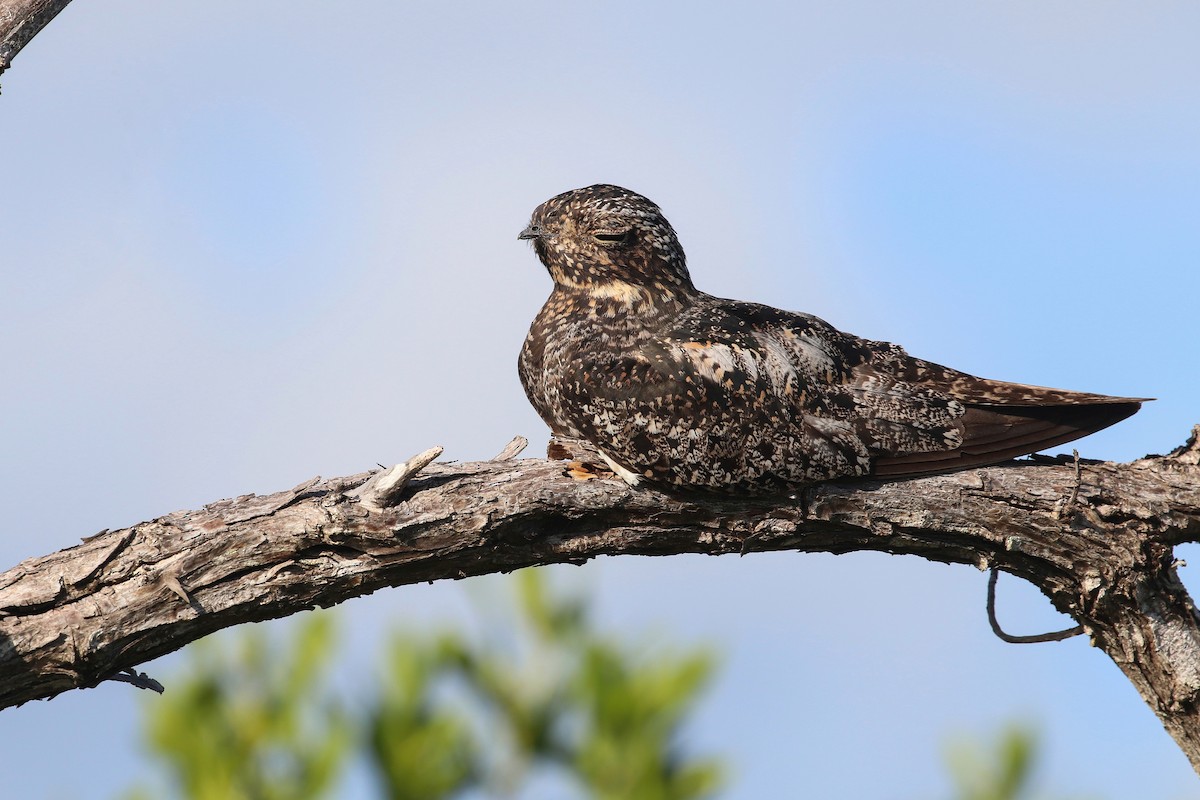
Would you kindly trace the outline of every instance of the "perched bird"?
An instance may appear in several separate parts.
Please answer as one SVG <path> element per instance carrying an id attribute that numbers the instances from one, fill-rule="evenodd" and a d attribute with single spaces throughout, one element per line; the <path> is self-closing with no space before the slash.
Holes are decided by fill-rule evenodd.
<path id="1" fill-rule="evenodd" d="M 530 241 L 554 282 L 553 291 L 532 325 L 519 357 L 519 373 L 528 398 L 556 437 L 589 442 L 623 480 L 703 490 L 769 494 L 812 482 L 859 476 L 911 476 L 992 464 L 1076 439 L 1135 414 L 1143 400 L 1059 390 L 983 379 L 908 355 L 900 346 L 844 334 L 815 316 L 711 296 L 694 288 L 677 235 L 656 204 L 635 192 L 612 185 L 595 185 L 560 194 L 539 206 L 518 238 Z"/>

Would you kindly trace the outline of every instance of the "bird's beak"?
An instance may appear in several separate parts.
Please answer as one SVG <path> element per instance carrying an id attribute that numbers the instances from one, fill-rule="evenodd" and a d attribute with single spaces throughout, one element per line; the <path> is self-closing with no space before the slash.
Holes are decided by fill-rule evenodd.
<path id="1" fill-rule="evenodd" d="M 518 236 L 518 240 L 528 240 L 535 239 L 541 236 L 542 232 L 540 225 L 530 223 Z"/>

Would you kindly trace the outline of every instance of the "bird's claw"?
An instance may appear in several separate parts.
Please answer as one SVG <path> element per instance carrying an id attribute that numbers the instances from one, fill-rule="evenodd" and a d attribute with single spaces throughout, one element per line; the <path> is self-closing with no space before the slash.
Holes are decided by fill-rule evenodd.
<path id="1" fill-rule="evenodd" d="M 567 476 L 573 479 L 582 481 L 605 478 L 613 475 L 612 471 L 606 467 L 589 462 L 576 460 L 569 463 L 564 473 Z"/>

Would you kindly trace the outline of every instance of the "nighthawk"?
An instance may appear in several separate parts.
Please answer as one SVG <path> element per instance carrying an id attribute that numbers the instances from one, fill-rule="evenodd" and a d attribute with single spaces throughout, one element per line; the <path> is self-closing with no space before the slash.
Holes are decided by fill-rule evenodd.
<path id="1" fill-rule="evenodd" d="M 539 206 L 518 238 L 530 241 L 554 282 L 553 291 L 532 325 L 519 358 L 519 374 L 528 397 L 557 438 L 589 442 L 624 480 L 711 491 L 771 493 L 814 482 L 861 476 L 897 477 L 942 472 L 996 463 L 1088 435 L 1134 414 L 1143 400 L 1045 388 L 984 379 L 910 356 L 899 346 L 845 334 L 815 316 L 711 296 L 694 288 L 677 235 L 656 204 L 635 192 L 612 185 L 595 185 L 560 194 Z"/>

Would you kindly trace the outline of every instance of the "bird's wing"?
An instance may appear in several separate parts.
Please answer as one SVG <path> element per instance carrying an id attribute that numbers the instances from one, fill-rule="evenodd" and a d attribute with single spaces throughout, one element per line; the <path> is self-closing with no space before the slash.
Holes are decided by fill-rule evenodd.
<path id="1" fill-rule="evenodd" d="M 690 310 L 628 350 L 611 351 L 593 346 L 566 365 L 560 387 L 571 423 L 601 446 L 609 458 L 637 475 L 675 484 L 714 488 L 767 490 L 793 484 L 869 473 L 872 436 L 858 429 L 852 412 L 855 401 L 828 391 L 851 376 L 851 365 L 833 342 L 801 317 L 756 305 L 713 300 Z"/>
<path id="2" fill-rule="evenodd" d="M 966 410 L 956 423 L 961 431 L 961 444 L 945 451 L 901 452 L 884 455 L 876 460 L 872 474 L 883 476 L 912 476 L 993 464 L 1070 442 L 1114 424 L 1134 414 L 1148 398 L 1130 398 L 1071 391 L 984 379 L 913 359 L 939 390 L 961 403 Z"/>
<path id="3" fill-rule="evenodd" d="M 993 464 L 1078 439 L 1132 416 L 1148 398 L 1130 398 L 1072 391 L 986 379 L 906 355 L 901 347 L 882 342 L 871 342 L 835 332 L 853 365 L 844 389 L 854 398 L 859 412 L 869 420 L 879 404 L 886 408 L 889 420 L 900 423 L 896 435 L 884 436 L 874 450 L 873 476 L 912 476 Z M 926 432 L 931 421 L 949 446 L 907 438 L 913 431 Z M 955 418 L 946 425 L 938 414 L 940 400 L 948 401 Z"/>
<path id="4" fill-rule="evenodd" d="M 908 356 L 901 347 L 845 335 L 818 318 L 759 305 L 712 299 L 686 312 L 634 350 L 608 354 L 601 347 L 582 355 L 564 374 L 563 390 L 573 423 L 610 450 L 605 455 L 637 475 L 681 485 L 767 489 L 798 483 L 870 474 L 896 476 L 930 473 L 1001 461 L 1083 436 L 1133 414 L 1141 401 L 988 381 Z"/>

